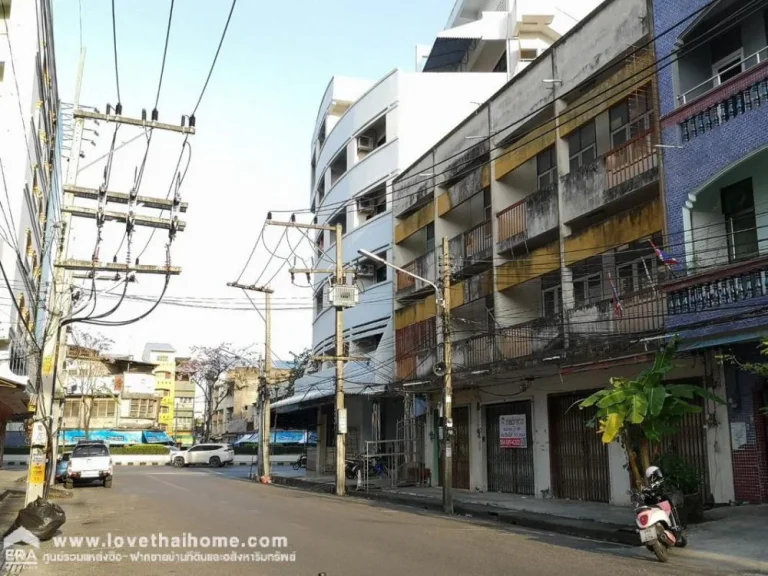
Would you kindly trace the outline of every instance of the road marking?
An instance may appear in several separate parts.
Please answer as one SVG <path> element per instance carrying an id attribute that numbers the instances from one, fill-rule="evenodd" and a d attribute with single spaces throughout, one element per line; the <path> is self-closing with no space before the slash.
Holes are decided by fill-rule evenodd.
<path id="1" fill-rule="evenodd" d="M 179 490 L 185 491 L 189 491 L 189 489 L 164 480 L 159 479 L 161 478 L 155 477 L 158 475 L 150 475 L 154 478 L 153 479 L 168 486 L 172 487 Z"/>

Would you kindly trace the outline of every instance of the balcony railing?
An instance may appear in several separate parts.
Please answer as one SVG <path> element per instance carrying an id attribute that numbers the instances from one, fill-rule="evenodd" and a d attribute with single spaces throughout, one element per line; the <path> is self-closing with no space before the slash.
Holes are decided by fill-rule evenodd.
<path id="1" fill-rule="evenodd" d="M 418 258 L 403 266 L 403 269 L 416 275 L 431 281 L 435 281 L 435 251 L 433 250 L 428 253 Z M 398 270 L 396 280 L 396 291 L 398 295 L 403 295 L 420 291 L 426 288 L 432 289 L 428 284 Z"/>
<path id="2" fill-rule="evenodd" d="M 521 234 L 525 233 L 527 229 L 527 222 L 525 204 L 525 200 L 521 200 L 498 213 L 497 215 L 499 226 L 499 242 L 503 241 Z"/>
<path id="3" fill-rule="evenodd" d="M 593 334 L 642 334 L 663 330 L 666 305 L 664 295 L 657 289 L 645 289 L 640 291 L 621 296 L 621 307 L 617 310 L 612 300 L 609 299 L 572 309 L 568 311 L 569 324 L 569 332 L 577 336 L 587 337 Z"/>
<path id="4" fill-rule="evenodd" d="M 497 213 L 498 224 L 499 228 L 498 235 L 499 251 L 506 251 L 521 243 L 541 236 L 556 229 L 558 225 L 558 195 L 556 185 L 537 190 L 522 200 Z"/>
<path id="5" fill-rule="evenodd" d="M 454 269 L 461 270 L 478 261 L 488 261 L 492 253 L 493 241 L 492 224 L 489 220 L 479 224 L 451 239 L 449 243 L 449 248 Z"/>
<path id="6" fill-rule="evenodd" d="M 724 83 L 721 78 L 728 75 L 736 70 L 743 72 L 767 60 L 768 60 L 768 47 L 764 47 L 758 51 L 748 56 L 737 62 L 701 83 L 695 86 L 684 93 L 678 96 L 678 101 L 683 105 L 703 95 Z"/>
<path id="7" fill-rule="evenodd" d="M 670 316 L 723 308 L 733 303 L 757 298 L 768 295 L 768 256 L 749 261 L 719 268 L 667 283 L 663 288 L 667 293 L 667 312 Z"/>
<path id="8" fill-rule="evenodd" d="M 611 189 L 649 171 L 654 168 L 658 167 L 658 156 L 656 150 L 658 139 L 655 130 L 649 130 L 636 136 L 627 142 L 609 152 L 604 158 L 606 174 L 606 187 Z"/>

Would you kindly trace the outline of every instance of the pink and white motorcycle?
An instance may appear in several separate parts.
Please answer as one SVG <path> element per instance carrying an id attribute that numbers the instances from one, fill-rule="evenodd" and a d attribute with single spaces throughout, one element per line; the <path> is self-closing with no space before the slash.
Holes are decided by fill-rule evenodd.
<path id="1" fill-rule="evenodd" d="M 655 466 L 650 466 L 645 473 L 647 485 L 640 492 L 640 501 L 635 510 L 637 527 L 642 544 L 654 553 L 659 561 L 668 563 L 669 557 L 668 550 L 673 547 L 685 547 L 687 543 L 685 532 L 685 527 L 681 524 L 677 510 L 670 497 L 663 489 L 663 476 L 660 469 Z"/>

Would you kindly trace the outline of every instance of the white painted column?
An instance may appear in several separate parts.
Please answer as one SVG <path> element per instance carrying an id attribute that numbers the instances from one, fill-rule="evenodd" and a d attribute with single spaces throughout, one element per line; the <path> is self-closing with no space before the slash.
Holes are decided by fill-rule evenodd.
<path id="1" fill-rule="evenodd" d="M 534 460 L 534 476 L 535 496 L 542 499 L 543 491 L 551 490 L 551 471 L 549 447 L 548 412 L 547 392 L 539 391 L 534 391 L 532 402 L 532 421 Z"/>
<path id="2" fill-rule="evenodd" d="M 486 488 L 484 471 L 486 467 L 485 452 L 485 445 L 483 441 L 485 435 L 483 419 L 483 409 L 478 409 L 479 403 L 475 401 L 470 404 L 470 423 L 469 438 L 470 460 L 470 489 L 475 490 L 485 491 Z"/>
<path id="3" fill-rule="evenodd" d="M 613 442 L 608 445 L 609 472 L 611 496 L 610 503 L 614 505 L 630 505 L 631 501 L 630 492 L 631 488 L 630 473 L 627 467 L 628 462 L 624 448 L 618 442 Z"/>
<path id="4" fill-rule="evenodd" d="M 735 500 L 735 494 L 732 462 L 730 425 L 727 404 L 715 404 L 707 401 L 707 414 L 714 412 L 716 426 L 708 426 L 706 430 L 709 474 L 711 490 L 716 503 L 727 503 Z M 720 350 L 710 355 L 710 364 L 712 368 L 715 387 L 712 391 L 721 398 L 727 399 L 727 395 L 724 366 L 714 358 L 715 354 L 721 354 Z"/>

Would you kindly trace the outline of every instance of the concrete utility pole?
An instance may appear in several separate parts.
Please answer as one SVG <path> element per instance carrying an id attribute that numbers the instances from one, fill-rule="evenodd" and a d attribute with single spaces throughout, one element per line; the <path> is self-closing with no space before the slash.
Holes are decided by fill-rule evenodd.
<path id="1" fill-rule="evenodd" d="M 108 221 L 125 222 L 129 234 L 137 225 L 169 230 L 169 243 L 178 231 L 184 230 L 186 224 L 178 218 L 178 212 L 186 212 L 187 204 L 180 201 L 177 181 L 176 193 L 172 199 L 138 196 L 136 189 L 128 193 L 108 192 L 106 188 L 90 189 L 76 186 L 85 120 L 99 120 L 194 135 L 195 127 L 179 126 L 125 117 L 115 114 L 101 114 L 80 109 L 80 98 L 86 50 L 82 49 L 80 55 L 73 108 L 74 129 L 65 180 L 59 245 L 55 260 L 54 284 L 51 292 L 52 326 L 56 325 L 56 335 L 49 344 L 45 343 L 41 370 L 43 391 L 38 400 L 30 459 L 26 503 L 47 495 L 47 486 L 52 484 L 58 448 L 54 439 L 41 436 L 39 430 L 45 415 L 47 404 L 51 435 L 53 431 L 57 379 L 66 358 L 66 326 L 79 320 L 67 317 L 71 312 L 71 292 L 69 288 L 69 271 L 82 271 L 95 275 L 100 271 L 126 274 L 126 281 L 130 281 L 130 273 L 179 275 L 182 268 L 165 265 L 145 265 L 113 262 L 101 263 L 96 260 L 85 261 L 68 259 L 72 216 L 92 218 L 102 223 Z M 137 215 L 135 209 L 139 205 L 152 209 L 170 210 L 168 219 Z M 100 209 L 93 209 L 73 206 L 75 197 L 99 201 Z M 127 205 L 128 213 L 103 210 L 108 203 Z M 47 463 L 45 459 L 47 442 L 51 442 L 51 458 Z"/>
<path id="2" fill-rule="evenodd" d="M 65 345 L 61 341 L 61 322 L 71 303 L 68 297 L 66 270 L 58 269 L 54 271 L 54 281 L 50 302 L 52 308 L 49 329 L 56 328 L 56 338 L 39 343 L 43 350 L 41 370 L 41 388 L 37 393 L 28 471 L 25 504 L 45 496 L 47 483 L 52 480 L 51 470 L 55 467 L 58 446 L 53 434 L 57 416 L 54 412 L 56 408 L 55 396 L 56 386 L 55 377 L 56 371 L 55 364 L 64 361 L 66 354 L 59 349 Z M 66 185 L 75 182 L 80 158 L 84 124 L 84 119 L 76 119 L 74 123 L 73 134 L 65 180 Z M 59 255 L 67 251 L 72 216 L 62 211 L 59 249 Z M 86 53 L 84 47 L 80 52 L 74 98 L 74 108 L 78 107 L 81 93 Z M 72 197 L 65 193 L 62 206 L 67 207 L 72 201 Z M 50 462 L 46 463 L 49 442 L 51 443 Z M 47 422 L 51 438 L 46 432 L 43 422 Z"/>
<path id="3" fill-rule="evenodd" d="M 308 274 L 319 273 L 333 274 L 330 297 L 331 304 L 336 307 L 336 314 L 335 355 L 330 357 L 315 357 L 315 359 L 336 362 L 335 389 L 336 431 L 336 494 L 341 496 L 346 493 L 346 478 L 345 474 L 346 448 L 347 416 L 344 399 L 343 376 L 344 363 L 354 359 L 344 354 L 343 324 L 343 309 L 354 306 L 357 302 L 357 289 L 355 285 L 346 285 L 346 274 L 356 274 L 356 270 L 346 270 L 343 266 L 343 251 L 342 247 L 343 229 L 340 224 L 333 226 L 326 226 L 315 224 L 302 224 L 294 222 L 282 222 L 272 221 L 270 216 L 266 224 L 280 226 L 328 231 L 335 234 L 336 246 L 336 261 L 334 269 L 290 269 L 290 274 L 303 273 Z"/>
<path id="4" fill-rule="evenodd" d="M 443 339 L 444 361 L 445 368 L 443 392 L 444 414 L 444 467 L 443 490 L 443 501 L 444 513 L 453 514 L 452 473 L 452 444 L 453 432 L 452 409 L 452 347 L 450 302 L 451 276 L 450 256 L 448 239 L 444 236 L 442 244 L 443 267 L 442 271 L 443 277 Z"/>
<path id="5" fill-rule="evenodd" d="M 265 354 L 264 375 L 260 377 L 259 396 L 260 423 L 259 438 L 259 477 L 268 482 L 271 476 L 270 454 L 271 422 L 271 399 L 270 388 L 273 383 L 272 377 L 271 346 L 271 296 L 275 291 L 268 287 L 241 284 L 236 282 L 229 282 L 227 286 L 249 291 L 263 292 L 265 296 Z"/>

